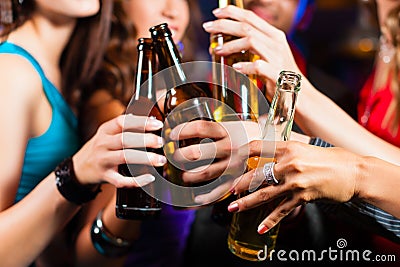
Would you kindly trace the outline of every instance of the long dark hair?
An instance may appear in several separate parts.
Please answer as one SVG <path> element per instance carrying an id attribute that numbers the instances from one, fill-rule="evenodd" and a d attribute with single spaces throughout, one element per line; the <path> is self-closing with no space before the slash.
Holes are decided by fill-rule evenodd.
<path id="1" fill-rule="evenodd" d="M 81 94 L 80 88 L 85 88 L 100 66 L 103 58 L 103 52 L 108 42 L 112 10 L 113 4 L 113 0 L 102 0 L 100 12 L 93 16 L 86 18 L 79 19 L 70 39 L 63 52 L 60 62 L 60 66 L 62 77 L 62 85 L 61 90 L 63 95 L 69 104 L 74 108 L 79 103 Z M 3 16 L 6 12 L 2 10 L 0 16 L 0 40 L 3 41 L 7 39 L 8 34 L 16 29 L 30 19 L 33 10 L 35 10 L 35 2 L 32 0 L 24 0 L 21 5 L 18 0 L 0 0 L 0 7 L 9 7 L 10 11 L 12 15 L 11 20 Z"/>
<path id="2" fill-rule="evenodd" d="M 106 53 L 101 67 L 92 80 L 92 84 L 89 86 L 89 90 L 85 90 L 86 95 L 82 98 L 88 100 L 93 92 L 99 89 L 105 90 L 116 99 L 120 100 L 122 103 L 127 104 L 132 96 L 137 56 L 136 46 L 138 41 L 133 38 L 136 36 L 136 31 L 134 26 L 125 13 L 121 1 L 114 1 L 114 10 L 112 19 L 110 40 L 106 49 Z M 200 25 L 201 21 L 201 15 L 197 0 L 189 0 L 190 16 L 189 24 L 182 42 L 185 48 L 183 55 L 184 61 L 195 60 L 195 52 L 198 48 L 198 43 L 196 40 L 200 32 L 203 32 Z"/>

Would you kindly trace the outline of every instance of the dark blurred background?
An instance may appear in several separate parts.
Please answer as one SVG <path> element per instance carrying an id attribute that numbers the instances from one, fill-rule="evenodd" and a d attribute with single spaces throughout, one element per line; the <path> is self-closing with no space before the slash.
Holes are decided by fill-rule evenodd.
<path id="1" fill-rule="evenodd" d="M 379 29 L 377 20 L 375 4 L 373 0 L 315 0 L 316 9 L 313 15 L 311 23 L 305 31 L 297 33 L 295 37 L 295 41 L 301 48 L 309 63 L 313 64 L 325 72 L 335 77 L 342 82 L 356 95 L 361 88 L 372 68 L 374 55 L 377 47 Z M 210 20 L 214 18 L 211 12 L 218 4 L 218 0 L 199 0 L 205 21 Z M 209 45 L 208 40 L 204 40 L 204 48 L 207 50 Z"/>

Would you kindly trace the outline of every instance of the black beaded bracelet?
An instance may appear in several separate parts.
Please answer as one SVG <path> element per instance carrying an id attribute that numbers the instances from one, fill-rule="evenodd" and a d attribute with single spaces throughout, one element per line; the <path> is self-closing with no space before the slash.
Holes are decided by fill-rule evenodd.
<path id="1" fill-rule="evenodd" d="M 118 237 L 116 237 L 109 232 L 104 225 L 102 219 L 102 209 L 98 214 L 92 225 L 91 230 L 91 238 L 93 245 L 100 254 L 107 257 L 112 257 L 110 258 L 125 256 L 132 250 L 133 242 L 128 241 Z"/>
<path id="2" fill-rule="evenodd" d="M 73 162 L 71 156 L 59 164 L 54 171 L 56 178 L 56 184 L 59 191 L 63 197 L 69 201 L 74 203 L 78 205 L 81 205 L 94 199 L 101 190 L 100 185 L 84 185 L 80 184 L 76 177 L 73 166 Z"/>

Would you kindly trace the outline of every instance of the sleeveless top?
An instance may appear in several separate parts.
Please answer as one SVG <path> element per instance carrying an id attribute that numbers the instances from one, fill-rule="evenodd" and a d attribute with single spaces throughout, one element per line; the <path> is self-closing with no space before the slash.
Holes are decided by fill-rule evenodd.
<path id="1" fill-rule="evenodd" d="M 400 130 L 397 134 L 393 135 L 388 128 L 385 128 L 381 125 L 386 113 L 394 96 L 391 89 L 391 80 L 389 76 L 388 80 L 376 93 L 372 93 L 375 74 L 374 70 L 366 82 L 360 93 L 358 108 L 358 122 L 362 125 L 368 130 L 377 136 L 396 146 L 400 147 Z"/>
<path id="2" fill-rule="evenodd" d="M 43 90 L 52 109 L 52 120 L 46 132 L 39 136 L 31 138 L 28 141 L 25 153 L 23 166 L 19 184 L 15 200 L 16 203 L 23 198 L 38 184 L 53 171 L 56 166 L 64 159 L 74 154 L 80 146 L 77 127 L 78 125 L 77 118 L 63 97 L 57 89 L 46 77 L 42 69 L 36 60 L 23 48 L 9 42 L 4 42 L 0 44 L 0 53 L 7 54 L 16 54 L 28 60 L 39 74 L 42 81 Z"/>

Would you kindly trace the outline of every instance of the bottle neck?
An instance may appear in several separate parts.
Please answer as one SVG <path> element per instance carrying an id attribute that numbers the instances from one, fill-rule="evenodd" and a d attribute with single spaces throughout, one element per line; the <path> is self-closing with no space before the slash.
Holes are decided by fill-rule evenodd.
<path id="1" fill-rule="evenodd" d="M 301 77 L 293 72 L 288 73 L 282 72 L 277 82 L 277 89 L 271 103 L 266 126 L 264 134 L 264 139 L 279 141 L 286 141 L 290 139 L 290 136 L 294 119 L 295 107 L 297 100 L 298 93 L 300 89 L 300 81 Z"/>
<path id="2" fill-rule="evenodd" d="M 238 7 L 240 8 L 244 8 L 243 1 L 244 0 L 219 0 L 219 8 L 221 8 L 225 7 L 229 5 L 233 5 Z"/>
<path id="3" fill-rule="evenodd" d="M 155 72 L 155 57 L 154 52 L 151 46 L 143 46 L 138 48 L 138 55 L 136 75 L 135 82 L 135 100 L 139 100 L 140 97 L 144 97 L 150 100 L 155 103 L 156 101 L 156 96 L 153 84 L 152 78 Z"/>
<path id="4" fill-rule="evenodd" d="M 165 69 L 170 68 L 168 73 L 173 84 L 182 84 L 187 82 L 187 78 L 181 65 L 182 63 L 182 59 L 178 49 L 173 40 L 170 36 L 163 36 L 157 39 L 155 45 L 156 51 L 158 55 L 159 62 L 161 69 Z"/>

